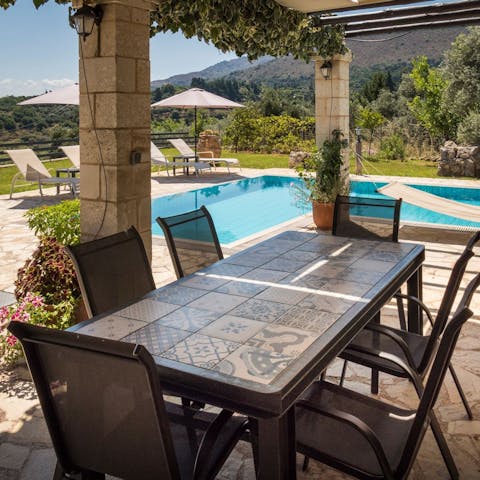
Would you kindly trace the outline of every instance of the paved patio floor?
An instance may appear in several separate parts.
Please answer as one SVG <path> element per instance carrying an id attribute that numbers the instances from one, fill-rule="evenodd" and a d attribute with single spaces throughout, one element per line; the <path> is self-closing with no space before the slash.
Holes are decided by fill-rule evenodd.
<path id="1" fill-rule="evenodd" d="M 52 478 L 55 459 L 46 427 L 27 371 L 0 371 L 0 480 L 43 480 Z M 454 358 L 455 367 L 470 401 L 475 418 L 472 422 L 467 419 L 452 381 L 448 374 L 435 409 L 460 471 L 460 479 L 480 479 L 480 295 L 476 295 L 473 302 L 474 318 L 464 327 Z M 13 200 L 0 196 L 0 291 L 12 292 L 17 269 L 22 265 L 36 246 L 36 239 L 26 226 L 23 215 L 26 210 L 40 203 L 38 192 L 16 194 Z M 400 231 L 401 240 L 423 242 L 426 246 L 426 260 L 424 268 L 424 300 L 435 309 L 439 305 L 451 268 L 469 235 L 464 233 L 404 226 Z M 182 191 L 220 182 L 263 174 L 292 174 L 287 170 L 267 170 L 259 171 L 242 169 L 229 175 L 224 172 L 196 177 L 153 175 L 152 180 L 152 196 Z M 447 479 L 448 475 L 432 436 L 428 431 L 410 477 L 416 480 L 435 479 Z M 222 480 L 245 480 L 254 478 L 250 446 L 242 443 L 235 450 L 219 475 Z M 412 387 L 407 381 L 380 375 L 380 396 L 390 402 L 404 406 L 415 407 L 417 400 Z M 152 262 L 155 280 L 158 286 L 173 281 L 175 277 L 167 251 L 161 240 L 154 239 Z M 342 479 L 348 477 L 312 461 L 307 473 L 300 470 L 302 459 L 298 457 L 298 479 Z M 369 392 L 369 372 L 362 367 L 349 366 L 346 387 L 365 393 Z M 387 304 L 382 313 L 382 322 L 394 323 L 395 306 Z M 338 381 L 341 365 L 336 361 L 327 372 L 331 381 Z M 309 216 L 293 223 L 289 228 L 313 228 Z M 480 261 L 475 258 L 469 265 L 466 281 L 479 271 Z M 60 200 L 51 190 L 41 203 L 54 203 Z M 70 198 L 65 194 L 60 194 L 61 199 Z M 246 248 L 244 244 L 234 249 Z"/>

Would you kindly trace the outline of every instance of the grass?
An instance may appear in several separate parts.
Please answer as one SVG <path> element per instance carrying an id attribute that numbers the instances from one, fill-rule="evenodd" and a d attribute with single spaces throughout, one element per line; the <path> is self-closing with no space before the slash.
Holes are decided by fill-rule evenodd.
<path id="1" fill-rule="evenodd" d="M 403 176 L 410 177 L 437 178 L 437 166 L 435 162 L 417 159 L 410 159 L 405 161 L 391 160 L 364 161 L 363 173 L 369 175 Z M 353 158 L 350 162 L 350 173 L 355 173 L 355 161 Z"/>

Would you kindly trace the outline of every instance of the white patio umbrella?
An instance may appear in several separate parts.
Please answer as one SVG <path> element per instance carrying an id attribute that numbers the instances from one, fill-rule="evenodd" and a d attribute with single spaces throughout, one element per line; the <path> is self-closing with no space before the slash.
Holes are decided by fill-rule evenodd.
<path id="1" fill-rule="evenodd" d="M 50 104 L 62 104 L 79 105 L 79 87 L 78 83 L 73 85 L 62 88 L 37 96 L 31 98 L 18 103 L 18 105 L 27 105 Z"/>
<path id="2" fill-rule="evenodd" d="M 195 154 L 197 147 L 197 138 L 196 134 L 197 130 L 197 108 L 220 109 L 226 109 L 244 107 L 244 105 L 234 102 L 228 99 L 199 88 L 192 88 L 185 91 L 162 100 L 151 105 L 152 108 L 162 107 L 179 108 L 194 108 L 194 114 L 195 147 Z"/>

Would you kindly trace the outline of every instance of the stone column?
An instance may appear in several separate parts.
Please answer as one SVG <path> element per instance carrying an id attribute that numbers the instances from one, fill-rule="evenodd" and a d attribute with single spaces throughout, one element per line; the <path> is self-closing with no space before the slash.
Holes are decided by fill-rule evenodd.
<path id="1" fill-rule="evenodd" d="M 150 3 L 139 0 L 109 0 L 100 3 L 103 13 L 102 21 L 85 40 L 79 39 L 81 190 L 81 222 L 82 242 L 121 231 L 133 224 L 141 234 L 148 252 L 151 257 L 150 113 L 150 73 L 149 50 Z M 81 2 L 74 1 L 74 6 L 78 8 Z"/>
<path id="2" fill-rule="evenodd" d="M 315 68 L 315 110 L 316 142 L 319 148 L 320 148 L 324 141 L 329 138 L 333 130 L 338 129 L 344 134 L 344 138 L 348 139 L 349 135 L 349 68 L 352 57 L 351 52 L 344 55 L 336 55 L 330 60 L 332 67 L 330 78 L 325 79 L 322 74 L 320 68 L 325 59 L 321 57 L 314 58 Z M 347 149 L 344 154 L 344 169 L 348 172 L 349 166 Z"/>

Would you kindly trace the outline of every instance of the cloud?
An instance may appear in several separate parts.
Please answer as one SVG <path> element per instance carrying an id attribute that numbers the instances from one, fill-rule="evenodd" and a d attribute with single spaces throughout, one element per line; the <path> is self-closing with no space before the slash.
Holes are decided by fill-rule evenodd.
<path id="1" fill-rule="evenodd" d="M 22 80 L 8 78 L 0 80 L 0 97 L 9 95 L 20 96 L 30 96 L 39 95 L 48 91 L 74 84 L 74 80 L 66 78 L 58 79 L 50 79 L 34 80 L 30 79 L 26 80 Z"/>

